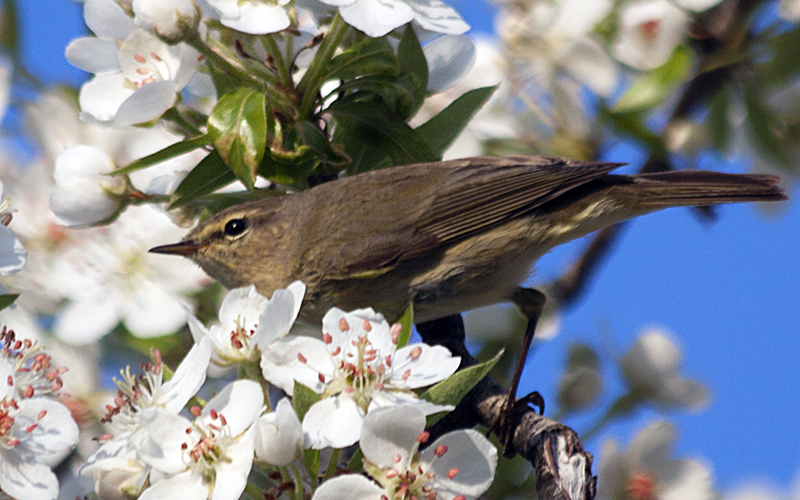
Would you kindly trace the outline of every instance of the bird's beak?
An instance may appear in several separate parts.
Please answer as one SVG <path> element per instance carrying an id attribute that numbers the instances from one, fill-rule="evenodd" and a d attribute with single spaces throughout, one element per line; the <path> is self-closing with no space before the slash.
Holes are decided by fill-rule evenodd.
<path id="1" fill-rule="evenodd" d="M 156 253 L 174 255 L 179 255 L 189 257 L 193 256 L 201 246 L 192 240 L 185 240 L 178 243 L 159 246 L 149 249 L 149 252 Z"/>

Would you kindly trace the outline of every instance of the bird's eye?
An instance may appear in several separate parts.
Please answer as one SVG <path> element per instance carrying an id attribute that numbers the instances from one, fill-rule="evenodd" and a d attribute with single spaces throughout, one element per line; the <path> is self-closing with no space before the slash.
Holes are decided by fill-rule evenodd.
<path id="1" fill-rule="evenodd" d="M 224 232 L 226 236 L 238 236 L 242 234 L 247 228 L 247 224 L 245 219 L 232 219 L 226 223 L 224 228 Z"/>

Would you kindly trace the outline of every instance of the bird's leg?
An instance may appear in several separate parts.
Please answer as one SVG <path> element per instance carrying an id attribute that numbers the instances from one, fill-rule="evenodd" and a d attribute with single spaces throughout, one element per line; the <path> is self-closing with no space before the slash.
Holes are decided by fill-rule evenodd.
<path id="1" fill-rule="evenodd" d="M 519 308 L 528 321 L 525 331 L 522 345 L 509 389 L 507 398 L 496 421 L 491 427 L 489 432 L 497 429 L 501 443 L 504 445 L 504 455 L 508 456 L 512 449 L 514 415 L 518 408 L 532 404 L 539 407 L 539 413 L 544 414 L 544 400 L 538 392 L 533 392 L 518 400 L 516 395 L 521 377 L 533 339 L 537 322 L 542 313 L 546 299 L 545 294 L 533 289 L 520 287 L 515 290 L 512 300 Z"/>

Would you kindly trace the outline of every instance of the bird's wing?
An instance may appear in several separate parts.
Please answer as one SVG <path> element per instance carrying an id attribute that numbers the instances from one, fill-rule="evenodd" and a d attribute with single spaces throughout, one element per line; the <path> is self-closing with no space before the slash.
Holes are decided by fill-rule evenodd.
<path id="1" fill-rule="evenodd" d="M 443 162 L 436 165 L 414 165 L 373 172 L 374 180 L 363 176 L 364 188 L 379 193 L 378 185 L 390 189 L 404 183 L 420 183 L 417 190 L 406 188 L 407 195 L 400 203 L 382 204 L 380 195 L 375 197 L 372 215 L 354 226 L 353 237 L 339 240 L 348 242 L 336 252 L 342 277 L 369 276 L 382 272 L 402 262 L 428 255 L 433 251 L 528 212 L 568 191 L 608 173 L 621 164 L 570 162 L 554 158 L 526 156 L 522 157 L 481 157 Z M 400 225 L 396 221 L 408 221 Z"/>

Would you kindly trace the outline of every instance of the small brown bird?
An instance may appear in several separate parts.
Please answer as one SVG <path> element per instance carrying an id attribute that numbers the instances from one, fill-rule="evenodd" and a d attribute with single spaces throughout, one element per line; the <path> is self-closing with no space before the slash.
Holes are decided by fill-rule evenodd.
<path id="1" fill-rule="evenodd" d="M 299 317 L 316 324 L 333 305 L 347 310 L 370 306 L 393 321 L 413 302 L 416 321 L 427 321 L 489 304 L 512 300 L 519 285 L 526 280 L 535 261 L 553 247 L 615 223 L 664 208 L 741 202 L 785 200 L 778 176 L 689 171 L 617 176 L 609 173 L 621 164 L 573 162 L 538 156 L 486 157 L 394 167 L 344 178 L 291 195 L 248 202 L 225 209 L 193 229 L 182 242 L 153 248 L 152 252 L 188 256 L 227 288 L 253 285 L 266 296 L 298 279 L 308 287 Z"/>

